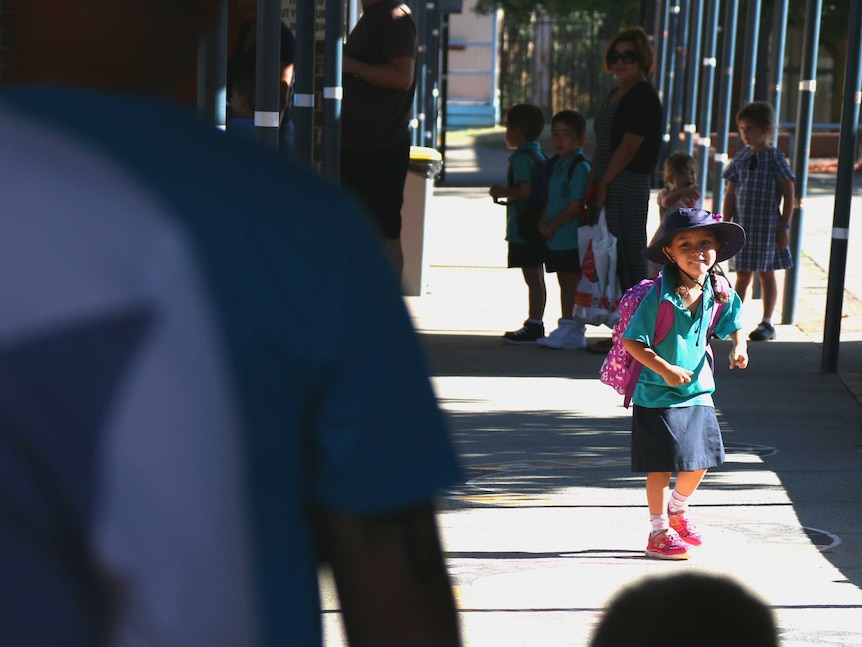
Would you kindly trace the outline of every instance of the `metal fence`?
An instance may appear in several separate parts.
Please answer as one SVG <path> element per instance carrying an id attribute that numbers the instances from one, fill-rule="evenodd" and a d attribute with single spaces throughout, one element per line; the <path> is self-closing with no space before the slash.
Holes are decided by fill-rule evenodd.
<path id="1" fill-rule="evenodd" d="M 562 109 L 577 109 L 588 118 L 594 117 L 601 103 L 614 84 L 614 78 L 602 71 L 602 63 L 608 39 L 601 34 L 603 24 L 599 16 L 581 12 L 566 20 L 537 17 L 527 23 L 504 19 L 500 41 L 500 98 L 503 111 L 513 104 L 525 102 L 540 106 L 548 117 Z"/>

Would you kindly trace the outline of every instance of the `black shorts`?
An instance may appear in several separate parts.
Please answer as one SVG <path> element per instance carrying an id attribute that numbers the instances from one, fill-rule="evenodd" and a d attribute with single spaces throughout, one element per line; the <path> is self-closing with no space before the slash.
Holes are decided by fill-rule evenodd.
<path id="1" fill-rule="evenodd" d="M 548 273 L 564 272 L 575 273 L 580 273 L 581 269 L 578 249 L 566 250 L 557 250 L 545 249 L 545 268 Z"/>
<path id="2" fill-rule="evenodd" d="M 341 151 L 340 177 L 342 186 L 357 196 L 372 218 L 384 239 L 399 239 L 401 232 L 401 211 L 406 178 L 410 157 L 410 147 L 411 139 L 408 131 L 396 144 L 379 151 Z"/>
<path id="3" fill-rule="evenodd" d="M 649 408 L 633 405 L 631 448 L 631 467 L 633 472 L 667 472 L 692 471 L 714 467 L 722 464 L 725 459 L 725 452 L 715 409 L 709 406 L 699 406 L 664 408 Z"/>
<path id="4" fill-rule="evenodd" d="M 542 266 L 546 249 L 542 247 L 510 242 L 508 245 L 508 268 L 534 268 Z"/>

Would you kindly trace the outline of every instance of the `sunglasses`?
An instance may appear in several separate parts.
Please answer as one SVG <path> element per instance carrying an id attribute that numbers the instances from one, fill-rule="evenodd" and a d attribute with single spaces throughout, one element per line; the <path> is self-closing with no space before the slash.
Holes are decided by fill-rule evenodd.
<path id="1" fill-rule="evenodd" d="M 607 62 L 611 65 L 621 61 L 625 64 L 632 64 L 638 62 L 638 56 L 636 52 L 632 50 L 627 50 L 623 51 L 613 50 L 607 56 Z"/>

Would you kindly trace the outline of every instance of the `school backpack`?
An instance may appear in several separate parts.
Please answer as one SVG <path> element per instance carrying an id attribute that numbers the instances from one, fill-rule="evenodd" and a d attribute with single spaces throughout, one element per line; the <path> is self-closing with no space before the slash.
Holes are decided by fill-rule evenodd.
<path id="1" fill-rule="evenodd" d="M 531 196 L 518 214 L 517 223 L 518 232 L 525 243 L 531 246 L 544 246 L 544 239 L 537 228 L 548 200 L 549 182 L 553 169 L 559 158 L 558 154 L 549 159 L 545 159 L 539 152 L 528 150 L 523 152 L 527 154 L 537 163 L 539 169 L 531 188 Z M 567 181 L 571 181 L 575 168 L 586 158 L 580 153 L 569 167 Z M 515 183 L 513 170 L 510 164 L 507 179 L 508 187 L 513 187 Z"/>
<path id="2" fill-rule="evenodd" d="M 624 396 L 624 406 L 628 409 L 643 366 L 626 349 L 622 342 L 622 337 L 634 313 L 651 287 L 655 287 L 656 298 L 661 299 L 661 288 L 662 278 L 661 273 L 654 280 L 644 279 L 625 291 L 618 305 L 619 318 L 612 331 L 612 346 L 604 360 L 599 373 L 600 381 L 614 388 L 619 394 Z M 660 300 L 657 314 L 652 342 L 654 346 L 663 341 L 672 328 L 675 314 L 673 304 L 666 300 Z M 711 320 L 707 333 L 708 340 L 711 335 L 724 308 L 724 303 L 716 302 L 714 306 Z M 729 291 L 730 285 L 725 276 L 717 273 L 718 282 L 722 290 Z M 712 367 L 713 363 L 711 346 L 707 340 L 706 348 L 707 359 Z"/>

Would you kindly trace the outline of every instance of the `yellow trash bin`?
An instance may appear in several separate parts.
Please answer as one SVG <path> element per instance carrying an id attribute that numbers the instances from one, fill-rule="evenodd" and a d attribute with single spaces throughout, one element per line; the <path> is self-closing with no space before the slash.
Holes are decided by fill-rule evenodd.
<path id="1" fill-rule="evenodd" d="M 401 244 L 404 258 L 402 277 L 403 292 L 407 296 L 419 296 L 424 292 L 423 275 L 425 267 L 424 254 L 424 236 L 426 212 L 433 193 L 434 180 L 439 173 L 442 166 L 442 156 L 437 150 L 427 147 L 411 146 L 409 166 L 403 195 Z"/>

